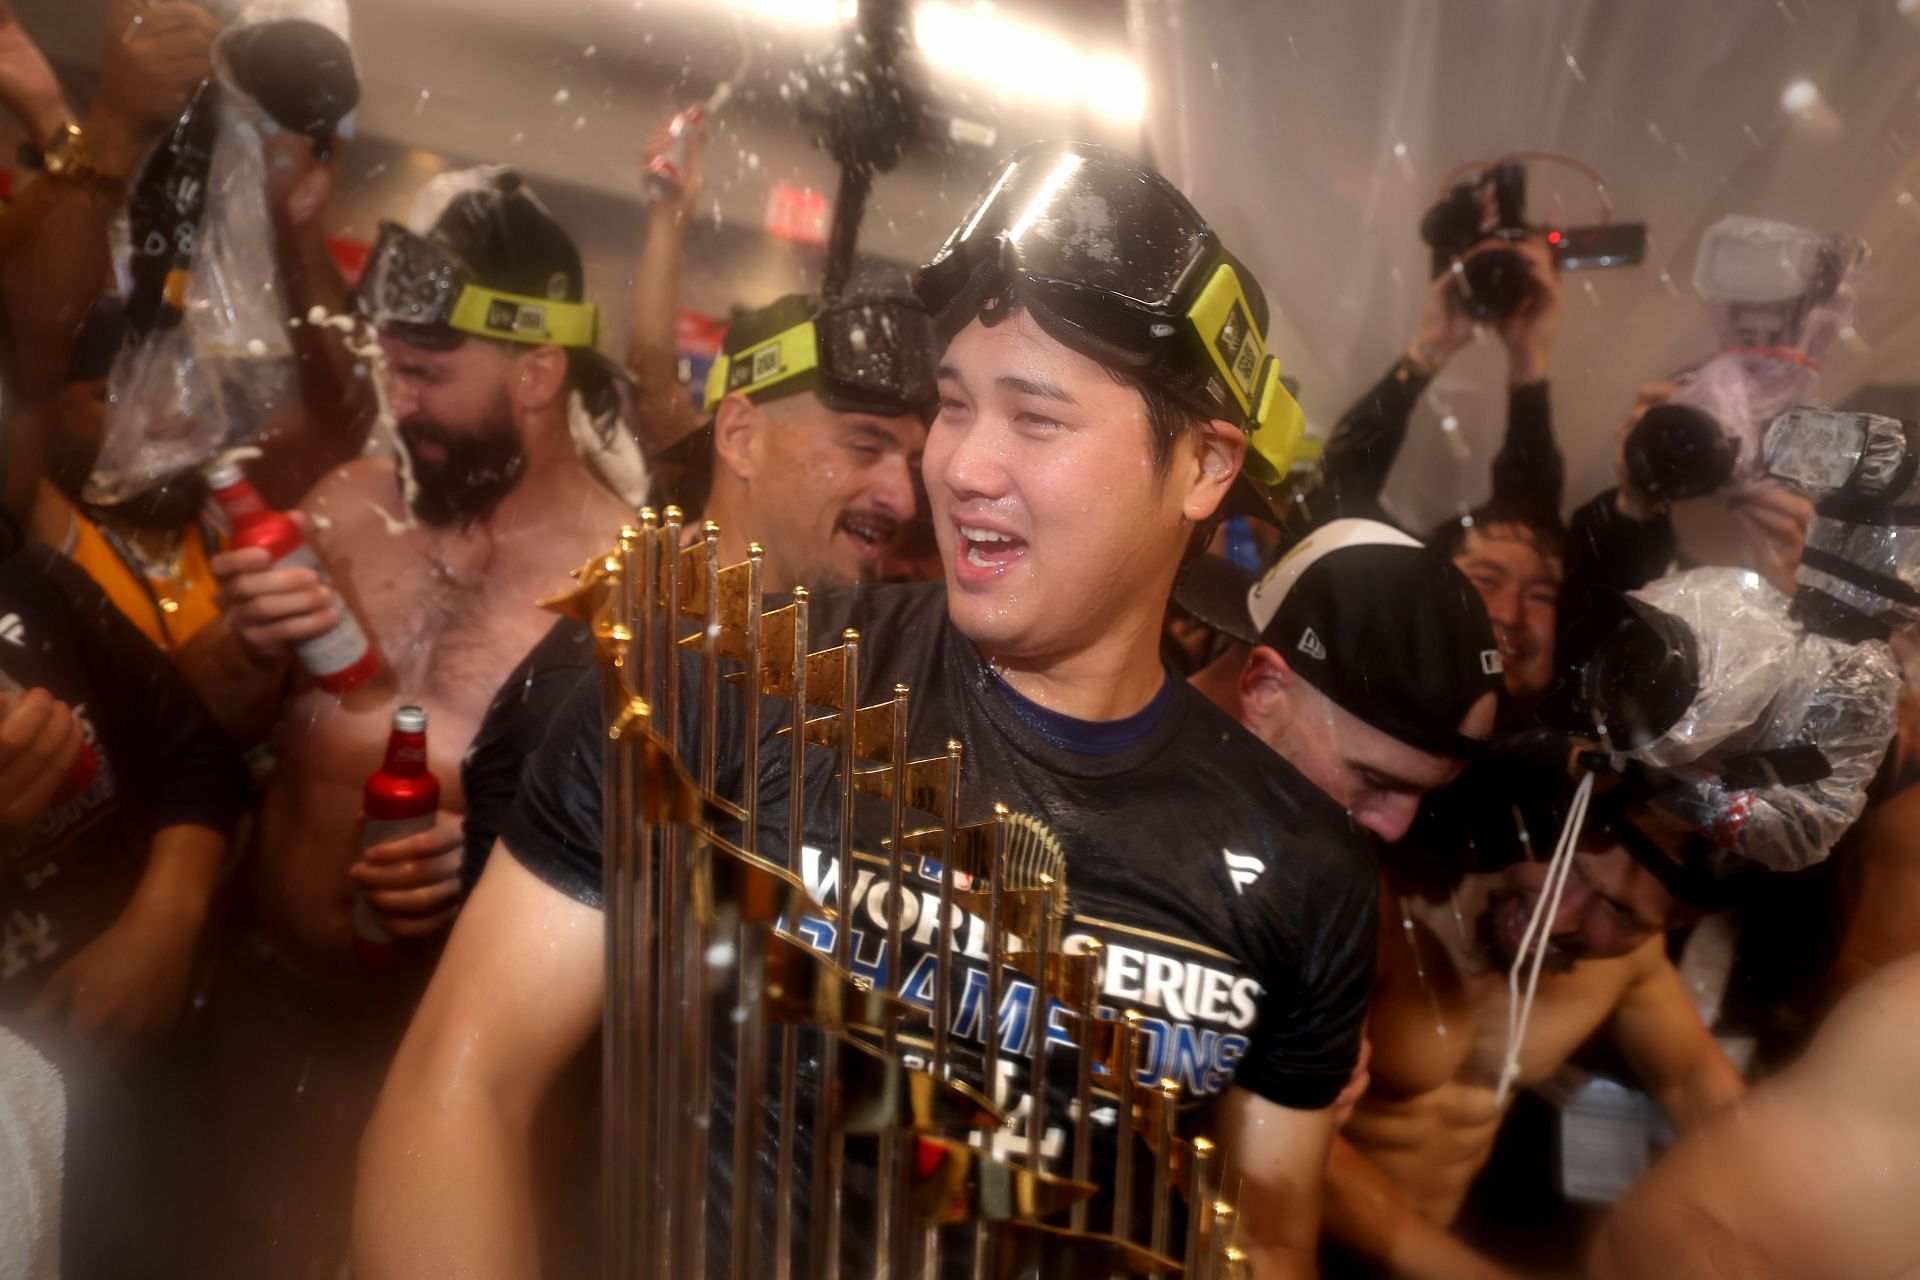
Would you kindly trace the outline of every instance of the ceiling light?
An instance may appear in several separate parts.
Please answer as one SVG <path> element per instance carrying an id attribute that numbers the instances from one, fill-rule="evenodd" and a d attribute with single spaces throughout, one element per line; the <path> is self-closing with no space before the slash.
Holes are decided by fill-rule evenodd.
<path id="1" fill-rule="evenodd" d="M 1144 78 L 1133 60 L 1114 55 L 1084 55 L 1061 37 L 1002 15 L 992 4 L 979 0 L 969 5 L 926 0 L 914 10 L 914 38 L 929 63 L 1000 90 L 1065 105 L 1076 104 L 1117 123 L 1137 125 L 1144 114 L 1146 92 Z"/>

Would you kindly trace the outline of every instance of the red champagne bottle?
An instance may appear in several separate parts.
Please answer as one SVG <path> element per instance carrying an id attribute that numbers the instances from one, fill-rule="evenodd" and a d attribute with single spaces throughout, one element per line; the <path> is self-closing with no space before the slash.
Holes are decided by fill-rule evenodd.
<path id="1" fill-rule="evenodd" d="M 83 740 L 80 749 L 62 782 L 51 797 L 50 807 L 57 808 L 71 803 L 79 798 L 92 783 L 99 770 L 99 759 L 91 743 Z M 28 692 L 23 686 L 4 671 L 0 671 L 0 714 L 10 707 L 13 701 Z"/>
<path id="2" fill-rule="evenodd" d="M 232 548 L 263 547 L 273 558 L 273 568 L 311 568 L 326 582 L 326 574 L 297 524 L 284 513 L 269 506 L 235 463 L 215 463 L 205 471 L 207 482 L 232 527 Z M 358 621 L 341 603 L 337 603 L 342 619 L 332 630 L 297 645 L 298 657 L 322 689 L 341 694 L 361 684 L 378 672 L 380 663 Z"/>
<path id="3" fill-rule="evenodd" d="M 437 819 L 441 785 L 427 767 L 426 731 L 428 714 L 422 707 L 407 705 L 395 710 L 384 762 L 367 780 L 363 794 L 364 821 L 361 850 L 432 829 Z M 402 959 L 400 948 L 362 893 L 356 896 L 353 913 L 355 954 L 368 964 L 386 968 Z"/>
<path id="4" fill-rule="evenodd" d="M 691 136 L 704 122 L 706 111 L 703 104 L 695 104 L 676 114 L 668 126 L 669 144 L 668 149 L 648 162 L 644 183 L 647 198 L 677 197 L 683 193 L 687 174 Z"/>

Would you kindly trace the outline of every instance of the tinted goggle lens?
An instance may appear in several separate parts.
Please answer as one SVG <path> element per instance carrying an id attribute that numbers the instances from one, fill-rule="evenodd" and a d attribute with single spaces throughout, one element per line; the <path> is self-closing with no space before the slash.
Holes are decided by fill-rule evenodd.
<path id="1" fill-rule="evenodd" d="M 384 223 L 358 290 L 361 310 L 374 325 L 444 326 L 449 322 L 467 281 L 467 273 L 457 261 L 430 241 L 392 222 Z"/>
<path id="2" fill-rule="evenodd" d="M 891 299 L 849 302 L 826 309 L 815 321 L 825 375 L 832 391 L 861 400 L 916 409 L 932 402 L 935 396 L 933 343 L 929 318 L 921 308 Z"/>
<path id="3" fill-rule="evenodd" d="M 1205 224 L 1186 201 L 1133 168 L 1104 158 L 1051 149 L 1014 157 L 929 266 L 923 282 L 947 297 L 925 299 L 931 309 L 940 310 L 979 262 L 1004 252 L 1019 275 L 1033 282 L 1054 282 L 1091 289 L 1151 308 L 1171 308 L 1188 273 L 1203 254 L 1208 236 Z"/>

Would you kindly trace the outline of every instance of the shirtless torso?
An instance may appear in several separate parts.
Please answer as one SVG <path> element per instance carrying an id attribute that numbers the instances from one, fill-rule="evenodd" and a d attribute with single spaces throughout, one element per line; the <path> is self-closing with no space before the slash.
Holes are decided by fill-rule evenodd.
<path id="1" fill-rule="evenodd" d="M 1369 1021 L 1372 1083 L 1341 1135 L 1391 1180 L 1421 1217 L 1442 1228 L 1454 1220 L 1476 1174 L 1488 1159 L 1505 1110 L 1494 1101 L 1507 1034 L 1507 977 L 1468 936 L 1479 908 L 1461 896 L 1458 918 L 1452 902 L 1383 895 L 1378 975 Z M 1614 1014 L 1628 990 L 1656 968 L 1671 968 L 1657 936 L 1623 957 L 1583 960 L 1564 973 L 1543 973 L 1521 1052 L 1520 1085 L 1544 1082 Z"/>
<path id="2" fill-rule="evenodd" d="M 340 700 L 303 680 L 287 706 L 275 776 L 263 807 L 252 871 L 255 906 L 275 937 L 308 963 L 339 963 L 349 955 L 354 887 L 345 872 L 358 856 L 357 828 L 364 780 L 379 765 L 394 708 L 410 701 L 429 710 L 429 765 L 441 784 L 443 811 L 464 812 L 458 766 L 499 683 L 552 623 L 535 602 L 566 588 L 569 572 L 612 542 L 629 509 L 576 465 L 536 484 L 531 476 L 486 520 L 465 528 L 397 527 L 391 519 L 402 507 L 392 462 L 360 459 L 328 474 L 302 502 L 332 578 L 384 660 L 381 676 Z"/>
<path id="3" fill-rule="evenodd" d="M 1920 1262 L 1920 1116 L 1920 956 L 1907 956 L 1866 979 L 1834 1010 L 1802 1059 L 1681 1141 L 1620 1204 L 1598 1243 L 1590 1274 L 1604 1280 L 1916 1280 Z"/>

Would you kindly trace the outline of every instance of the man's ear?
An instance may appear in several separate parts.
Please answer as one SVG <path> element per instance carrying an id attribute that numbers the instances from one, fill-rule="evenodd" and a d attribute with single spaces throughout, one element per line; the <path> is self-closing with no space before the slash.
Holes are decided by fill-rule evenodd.
<path id="1" fill-rule="evenodd" d="M 526 351 L 515 359 L 510 391 L 515 407 L 523 413 L 534 413 L 550 408 L 556 400 L 565 402 L 568 365 L 565 349 L 554 345 L 543 345 Z"/>
<path id="2" fill-rule="evenodd" d="M 1183 513 L 1196 524 L 1211 517 L 1224 499 L 1241 470 L 1247 447 L 1247 434 L 1241 429 L 1221 419 L 1206 421 L 1192 436 L 1195 447 L 1195 480 L 1183 503 Z"/>
<path id="3" fill-rule="evenodd" d="M 1269 718 L 1284 706 L 1296 676 L 1279 652 L 1268 645 L 1258 645 L 1249 651 L 1238 678 L 1238 694 L 1242 707 L 1248 718 Z"/>
<path id="4" fill-rule="evenodd" d="M 724 397 L 716 411 L 713 442 L 716 460 L 742 481 L 749 481 L 753 478 L 758 457 L 757 436 L 764 419 L 761 409 L 744 394 L 734 393 Z"/>

